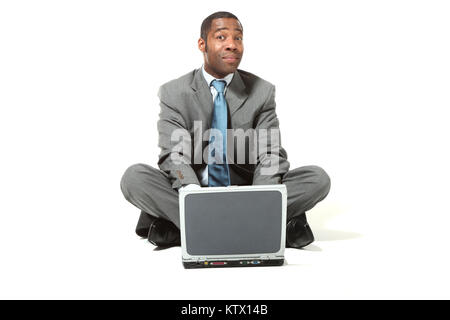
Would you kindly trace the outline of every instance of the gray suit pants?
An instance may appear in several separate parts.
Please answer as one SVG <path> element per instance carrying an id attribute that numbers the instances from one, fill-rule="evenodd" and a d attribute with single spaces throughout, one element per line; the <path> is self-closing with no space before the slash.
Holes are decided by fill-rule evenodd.
<path id="1" fill-rule="evenodd" d="M 162 171 L 145 164 L 135 164 L 128 168 L 123 175 L 121 182 L 121 189 L 126 199 L 135 206 L 141 210 L 153 216 L 172 221 L 179 229 L 180 225 L 178 195 L 178 191 L 173 189 L 166 173 Z M 291 170 L 284 175 L 282 183 L 286 185 L 288 195 L 287 204 L 287 220 L 299 215 L 309 210 L 326 197 L 330 188 L 330 179 L 327 173 L 321 168 L 317 166 L 305 166 Z"/>

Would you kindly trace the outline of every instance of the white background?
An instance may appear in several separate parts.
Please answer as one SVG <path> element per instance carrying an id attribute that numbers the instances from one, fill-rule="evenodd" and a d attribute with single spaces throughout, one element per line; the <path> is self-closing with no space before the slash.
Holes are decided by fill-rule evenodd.
<path id="1" fill-rule="evenodd" d="M 0 192 L 0 298 L 274 299 L 353 298 L 450 298 L 449 253 L 450 228 L 448 151 L 450 92 L 450 4 L 445 1 L 228 1 L 224 4 L 212 1 L 0 1 L 0 137 L 1 141 Z M 238 15 L 244 27 L 245 54 L 240 68 L 256 74 L 276 85 L 283 146 L 287 149 L 292 168 L 312 164 L 322 166 L 332 178 L 330 196 L 307 214 L 317 241 L 304 250 L 287 249 L 287 266 L 275 268 L 245 268 L 202 270 L 183 270 L 180 247 L 157 252 L 152 245 L 133 234 L 139 211 L 124 200 L 119 187 L 120 176 L 129 165 L 140 162 L 156 165 L 158 152 L 156 123 L 159 111 L 157 92 L 160 85 L 201 66 L 203 58 L 196 47 L 201 23 L 206 16 L 222 9 Z"/>

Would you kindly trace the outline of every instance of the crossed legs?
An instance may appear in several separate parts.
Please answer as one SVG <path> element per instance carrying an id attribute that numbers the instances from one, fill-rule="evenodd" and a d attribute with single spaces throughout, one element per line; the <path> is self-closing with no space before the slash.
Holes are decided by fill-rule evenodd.
<path id="1" fill-rule="evenodd" d="M 148 229 L 152 216 L 156 218 L 162 218 L 170 221 L 179 228 L 180 224 L 178 198 L 178 191 L 173 189 L 166 173 L 162 171 L 145 164 L 136 164 L 129 167 L 125 172 L 121 181 L 121 189 L 126 199 L 131 203 L 142 211 L 138 224 L 137 229 Z M 285 174 L 282 181 L 286 186 L 288 195 L 287 204 L 287 220 L 296 217 L 313 208 L 315 205 L 326 197 L 330 189 L 330 179 L 327 173 L 321 168 L 317 166 L 305 166 L 291 170 Z"/>

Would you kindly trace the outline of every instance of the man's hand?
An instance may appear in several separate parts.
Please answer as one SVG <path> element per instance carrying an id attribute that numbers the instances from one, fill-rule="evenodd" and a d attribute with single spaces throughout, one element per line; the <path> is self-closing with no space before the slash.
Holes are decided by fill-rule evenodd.
<path id="1" fill-rule="evenodd" d="M 190 184 L 186 185 L 182 187 L 184 190 L 188 190 L 201 189 L 201 186 L 197 184 Z"/>

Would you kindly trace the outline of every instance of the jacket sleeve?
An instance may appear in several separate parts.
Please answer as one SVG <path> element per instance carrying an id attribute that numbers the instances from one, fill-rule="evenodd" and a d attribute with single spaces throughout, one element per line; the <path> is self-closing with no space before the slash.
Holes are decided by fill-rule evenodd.
<path id="1" fill-rule="evenodd" d="M 253 185 L 272 184 L 280 184 L 285 173 L 287 173 L 290 165 L 287 159 L 287 152 L 281 145 L 281 137 L 279 129 L 279 122 L 276 114 L 275 91 L 275 86 L 272 86 L 268 97 L 256 118 L 256 123 L 255 127 L 258 140 L 257 157 L 257 161 L 254 173 L 253 180 Z"/>
<path id="2" fill-rule="evenodd" d="M 187 128 L 185 121 L 179 111 L 174 107 L 169 105 L 165 102 L 166 92 L 163 86 L 161 87 L 158 94 L 160 101 L 160 112 L 157 126 L 159 136 L 158 141 L 158 145 L 161 149 L 159 157 L 158 165 L 161 170 L 167 173 L 174 189 L 178 189 L 183 186 L 189 184 L 196 184 L 201 185 L 191 165 L 191 137 Z"/>

